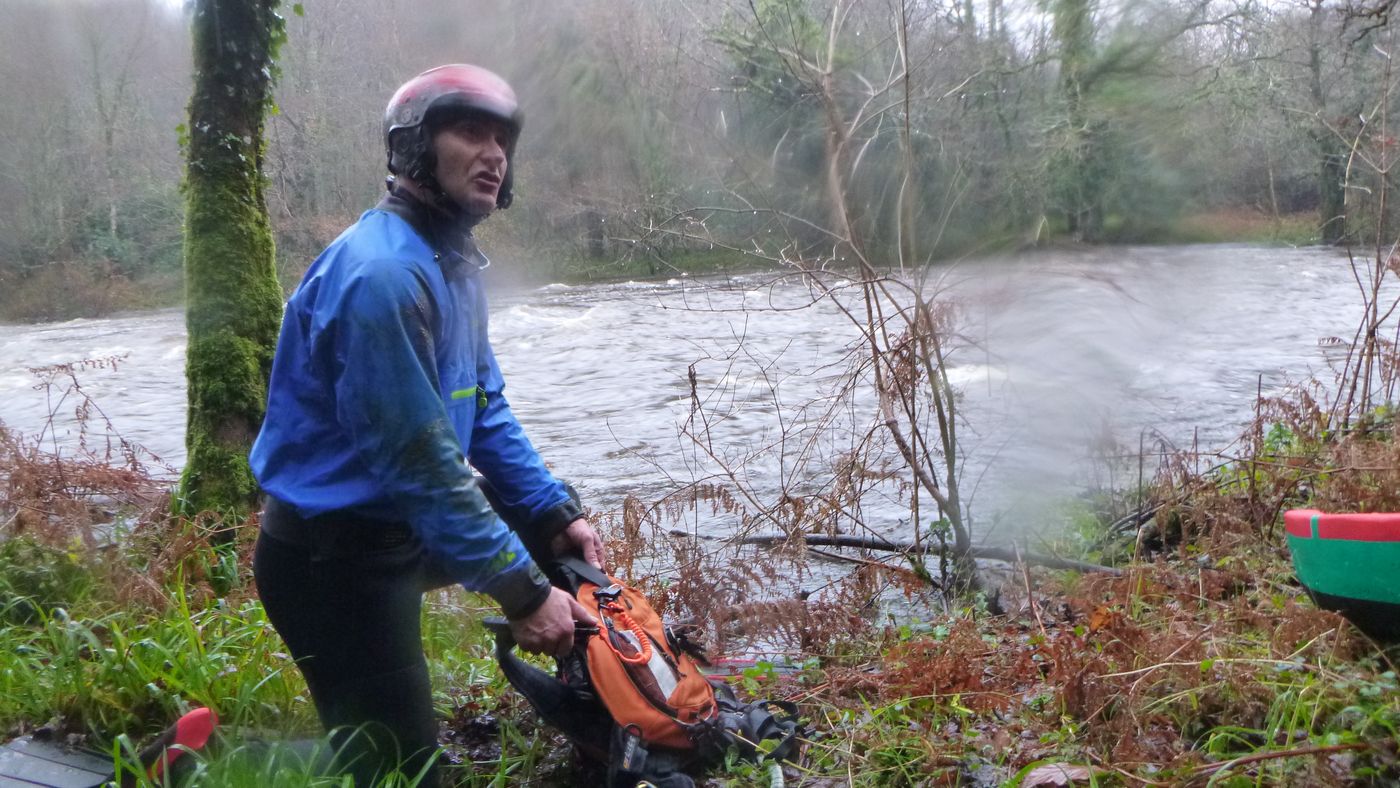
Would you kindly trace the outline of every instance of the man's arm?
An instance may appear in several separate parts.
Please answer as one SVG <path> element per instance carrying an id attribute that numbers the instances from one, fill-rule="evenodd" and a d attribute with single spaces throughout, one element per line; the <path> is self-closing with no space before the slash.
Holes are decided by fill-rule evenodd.
<path id="1" fill-rule="evenodd" d="M 522 529 L 521 537 L 536 554 L 579 552 L 586 560 L 602 568 L 604 561 L 602 542 L 566 489 L 548 470 L 511 410 L 503 393 L 504 382 L 493 352 L 488 349 L 486 357 L 480 360 L 481 385 L 486 394 L 486 404 L 477 413 L 471 448 L 470 462 L 490 483 L 500 505 L 508 511 L 512 522 Z"/>

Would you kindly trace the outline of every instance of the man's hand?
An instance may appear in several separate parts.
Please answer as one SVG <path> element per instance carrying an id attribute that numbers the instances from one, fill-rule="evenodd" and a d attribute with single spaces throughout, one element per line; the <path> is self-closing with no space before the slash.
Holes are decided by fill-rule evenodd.
<path id="1" fill-rule="evenodd" d="M 568 653 L 574 643 L 575 621 L 580 621 L 594 626 L 598 624 L 596 618 L 571 595 L 559 588 L 553 588 L 545 603 L 529 616 L 509 622 L 510 629 L 517 644 L 525 651 L 563 657 Z"/>
<path id="2" fill-rule="evenodd" d="M 603 542 L 586 518 L 581 518 L 575 520 L 563 531 L 556 536 L 551 543 L 551 548 L 555 556 L 561 556 L 573 552 L 581 554 L 586 561 L 603 571 L 606 556 Z"/>

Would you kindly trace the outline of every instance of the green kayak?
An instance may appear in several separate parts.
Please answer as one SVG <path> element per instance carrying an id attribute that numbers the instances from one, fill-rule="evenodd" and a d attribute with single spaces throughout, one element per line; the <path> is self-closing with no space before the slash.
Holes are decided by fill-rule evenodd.
<path id="1" fill-rule="evenodd" d="M 1319 607 L 1340 612 L 1373 638 L 1385 641 L 1400 641 L 1400 513 L 1327 513 L 1315 510 L 1291 510 L 1284 513 L 1285 528 L 1297 575 Z"/>

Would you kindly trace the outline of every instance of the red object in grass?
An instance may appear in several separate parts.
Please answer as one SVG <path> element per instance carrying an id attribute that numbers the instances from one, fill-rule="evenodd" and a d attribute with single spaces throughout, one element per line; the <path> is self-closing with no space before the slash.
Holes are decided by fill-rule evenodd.
<path id="1" fill-rule="evenodd" d="M 218 723 L 217 714 L 210 708 L 197 708 L 179 718 L 176 723 L 165 731 L 141 753 L 141 763 L 149 765 L 149 777 L 153 780 L 159 778 L 168 764 L 172 763 L 187 751 L 198 751 L 205 746 Z"/>

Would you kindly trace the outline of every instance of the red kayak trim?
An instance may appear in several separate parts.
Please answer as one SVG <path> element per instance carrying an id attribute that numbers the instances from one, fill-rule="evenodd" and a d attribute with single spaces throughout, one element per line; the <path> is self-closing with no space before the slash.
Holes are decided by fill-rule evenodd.
<path id="1" fill-rule="evenodd" d="M 1290 536 L 1306 539 L 1319 539 L 1373 542 L 1400 542 L 1400 513 L 1326 513 L 1316 510 L 1289 510 L 1284 513 L 1285 529 Z"/>

